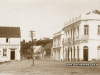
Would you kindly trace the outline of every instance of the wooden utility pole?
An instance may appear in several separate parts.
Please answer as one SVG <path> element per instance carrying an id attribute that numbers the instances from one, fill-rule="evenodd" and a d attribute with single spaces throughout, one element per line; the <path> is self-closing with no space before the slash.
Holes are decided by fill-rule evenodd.
<path id="1" fill-rule="evenodd" d="M 33 54 L 32 52 L 33 63 L 33 67 L 34 65 L 34 53 L 33 42 L 34 33 L 33 32 L 35 31 L 30 31 L 30 35 L 32 40 L 32 44 L 31 48 L 32 46 L 32 50 Z"/>

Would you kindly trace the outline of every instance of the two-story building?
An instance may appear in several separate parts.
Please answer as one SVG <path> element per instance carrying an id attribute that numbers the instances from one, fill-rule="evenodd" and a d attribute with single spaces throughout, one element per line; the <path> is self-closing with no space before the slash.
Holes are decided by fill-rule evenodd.
<path id="1" fill-rule="evenodd" d="M 63 31 L 60 31 L 58 32 L 53 35 L 53 43 L 52 52 L 53 56 L 52 59 L 55 60 L 64 60 L 64 55 L 63 57 L 64 52 L 63 48 L 64 50 L 63 44 L 64 44 L 63 40 L 64 42 L 64 35 Z"/>
<path id="2" fill-rule="evenodd" d="M 20 27 L 0 27 L 0 60 L 1 62 L 13 60 L 19 60 L 20 62 L 20 46 L 21 36 L 20 31 Z"/>
<path id="3" fill-rule="evenodd" d="M 81 15 L 78 17 L 74 19 L 73 19 L 69 22 L 67 24 L 63 29 L 64 33 L 64 44 L 65 56 L 66 54 L 65 59 L 69 61 L 76 60 L 82 60 L 86 61 L 91 60 L 95 60 L 100 59 L 100 12 L 96 10 L 94 11 L 93 11 L 83 15 Z"/>

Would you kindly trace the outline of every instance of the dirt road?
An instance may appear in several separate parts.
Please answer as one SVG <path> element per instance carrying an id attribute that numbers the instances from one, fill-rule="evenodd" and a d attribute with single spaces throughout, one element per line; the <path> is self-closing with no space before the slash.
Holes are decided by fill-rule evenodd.
<path id="1" fill-rule="evenodd" d="M 52 61 L 35 60 L 35 64 L 36 65 L 32 66 L 32 61 L 30 58 L 29 60 L 15 61 L 8 62 L 3 64 L 0 64 L 0 75 L 100 75 L 100 66 L 66 66 L 66 63 L 71 63 L 69 62 L 65 62 L 67 61 L 62 62 Z M 88 63 L 90 63 L 89 61 Z"/>

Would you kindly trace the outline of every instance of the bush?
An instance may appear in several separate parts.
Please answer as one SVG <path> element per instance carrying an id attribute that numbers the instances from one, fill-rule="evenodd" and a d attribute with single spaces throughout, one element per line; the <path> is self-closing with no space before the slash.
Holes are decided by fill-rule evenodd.
<path id="1" fill-rule="evenodd" d="M 38 59 L 41 57 L 37 56 L 34 58 Z"/>

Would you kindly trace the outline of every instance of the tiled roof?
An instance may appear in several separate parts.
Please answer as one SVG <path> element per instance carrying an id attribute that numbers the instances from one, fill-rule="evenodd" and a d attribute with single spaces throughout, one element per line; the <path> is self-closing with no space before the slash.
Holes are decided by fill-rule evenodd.
<path id="1" fill-rule="evenodd" d="M 20 27 L 0 27 L 0 37 L 9 37 L 7 38 L 12 37 L 21 37 L 20 31 Z"/>

